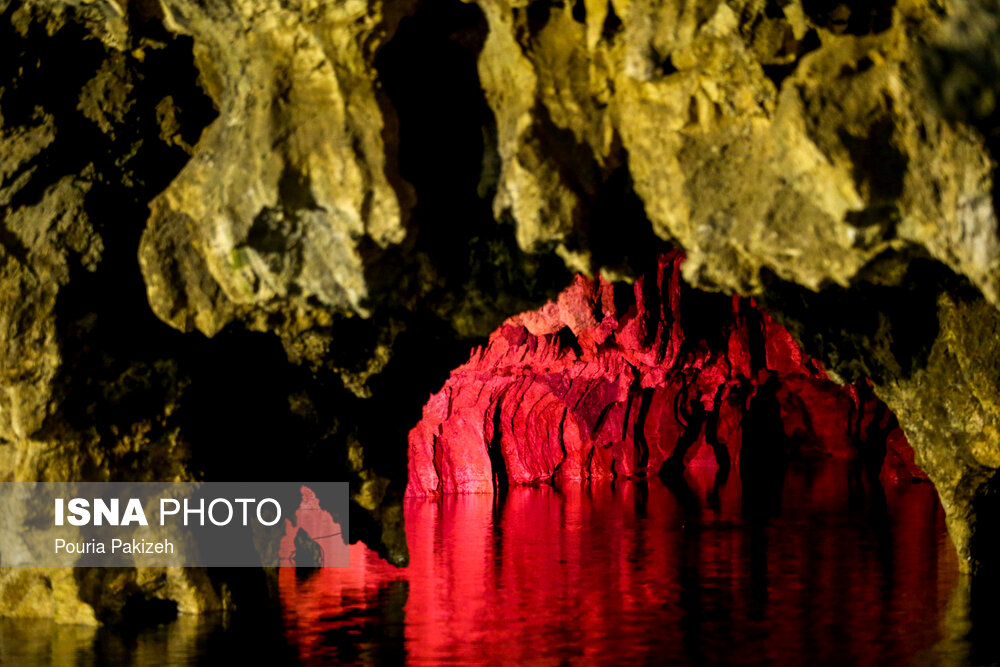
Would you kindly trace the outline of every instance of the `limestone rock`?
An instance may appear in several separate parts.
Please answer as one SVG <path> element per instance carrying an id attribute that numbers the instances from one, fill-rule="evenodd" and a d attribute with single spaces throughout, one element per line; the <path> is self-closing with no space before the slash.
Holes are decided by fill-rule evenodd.
<path id="1" fill-rule="evenodd" d="M 757 296 L 842 377 L 852 381 L 867 376 L 896 411 L 920 460 L 939 487 L 965 567 L 977 567 L 967 548 L 971 524 L 987 522 L 972 508 L 989 489 L 1000 451 L 992 435 L 996 422 L 995 313 L 998 302 L 998 232 L 994 191 L 995 127 L 996 17 L 992 3 L 958 2 L 947 11 L 936 3 L 801 3 L 705 2 L 482 3 L 492 31 L 479 61 L 483 86 L 499 122 L 502 174 L 496 202 L 517 220 L 519 241 L 525 249 L 554 248 L 577 270 L 603 266 L 586 240 L 591 229 L 616 223 L 614 216 L 582 222 L 579 211 L 593 211 L 594 194 L 615 164 L 625 163 L 653 232 L 687 250 L 684 277 L 694 286 Z M 924 340 L 902 312 L 888 317 L 878 311 L 894 290 L 907 293 L 936 329 Z M 848 325 L 813 313 L 833 302 Z M 958 335 L 955 317 L 973 325 L 977 334 Z M 896 286 L 871 299 L 871 284 Z M 934 280 L 915 280 L 917 267 L 932 271 Z"/>
<path id="2" fill-rule="evenodd" d="M 422 419 L 410 433 L 408 495 L 503 492 L 506 486 L 676 474 L 684 467 L 716 467 L 720 476 L 729 476 L 731 467 L 741 467 L 743 487 L 751 488 L 754 474 L 773 475 L 792 458 L 835 457 L 853 461 L 857 469 L 873 463 L 887 480 L 927 479 L 913 464 L 913 454 L 902 433 L 886 409 L 865 384 L 858 388 L 833 384 L 818 363 L 805 357 L 788 332 L 746 299 L 732 299 L 681 288 L 680 269 L 683 258 L 675 252 L 665 256 L 631 288 L 581 276 L 552 303 L 508 319 L 428 402 Z M 761 471 L 748 471 L 746 461 L 757 455 L 762 441 L 779 449 Z M 780 428 L 764 437 L 753 425 L 780 413 Z M 758 406 L 775 380 L 778 384 L 771 416 Z M 745 505 L 754 502 L 744 493 Z"/>
<path id="3" fill-rule="evenodd" d="M 149 93 L 157 62 L 145 68 L 127 51 L 128 33 L 125 16 L 116 3 L 4 3 L 0 55 L 0 319 L 0 481 L 191 479 L 187 446 L 174 415 L 186 381 L 172 358 L 131 356 L 116 346 L 128 337 L 114 304 L 123 294 L 114 290 L 122 256 L 135 254 L 127 239 L 141 231 L 142 217 L 135 217 L 136 206 L 143 208 L 162 173 L 148 167 L 151 160 L 168 172 L 177 155 L 164 150 L 155 133 L 145 138 Z M 116 576 L 130 581 L 102 600 L 81 586 L 78 572 L 47 568 L 4 568 L 0 575 L 0 615 L 51 618 L 72 624 L 113 620 L 127 595 L 181 601 L 185 611 L 202 612 L 221 608 L 217 587 L 198 571 L 165 573 L 142 568 L 120 571 Z M 126 313 L 141 322 L 144 311 Z M 157 45 L 172 57 L 168 42 Z"/>
<path id="4" fill-rule="evenodd" d="M 369 290 L 364 272 L 382 250 L 406 237 L 405 217 L 412 197 L 398 176 L 393 116 L 384 114 L 372 61 L 379 45 L 389 38 L 408 6 L 404 3 L 241 3 L 203 8 L 186 2 L 164 3 L 158 7 L 167 30 L 192 37 L 200 80 L 220 114 L 198 141 L 190 163 L 151 204 L 151 214 L 139 253 L 153 311 L 177 329 L 215 335 L 239 310 L 293 308 L 307 309 L 315 301 L 322 322 L 332 313 L 368 315 Z"/>
<path id="5" fill-rule="evenodd" d="M 897 415 L 919 462 L 937 485 L 966 568 L 990 561 L 987 535 L 1000 516 L 996 320 L 1000 297 L 994 167 L 997 153 L 997 7 L 986 0 L 815 3 L 796 0 L 640 0 L 383 2 L 379 0 L 203 3 L 186 0 L 0 0 L 0 477 L 5 479 L 222 477 L 319 468 L 354 484 L 353 531 L 399 565 L 407 561 L 400 500 L 406 484 L 406 436 L 427 400 L 505 318 L 538 308 L 580 273 L 633 280 L 669 245 L 685 251 L 684 278 L 693 287 L 753 297 L 840 381 L 868 379 Z M 209 608 L 223 597 L 194 582 L 184 608 Z M 37 607 L 67 619 L 87 615 L 77 603 L 48 600 Z M 143 592 L 182 590 L 135 583 Z M 591 324 L 570 316 L 571 332 Z"/>

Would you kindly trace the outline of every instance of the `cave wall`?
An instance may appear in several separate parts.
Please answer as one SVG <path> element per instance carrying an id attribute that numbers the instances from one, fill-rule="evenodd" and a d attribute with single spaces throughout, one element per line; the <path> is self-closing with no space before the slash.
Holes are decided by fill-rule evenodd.
<path id="1" fill-rule="evenodd" d="M 407 481 L 407 437 L 427 400 L 506 317 L 541 306 L 582 273 L 632 281 L 669 246 L 684 250 L 683 279 L 695 288 L 754 297 L 837 382 L 869 380 L 898 417 L 918 462 L 938 488 L 964 568 L 975 570 L 992 559 L 998 481 L 998 240 L 994 180 L 997 16 L 990 2 L 924 0 L 832 3 L 813 0 L 659 0 L 262 2 L 0 0 L 0 387 L 1 479 L 222 479 L 318 466 L 354 484 L 353 532 L 398 565 L 407 561 L 400 500 Z M 114 614 L 119 602 L 98 599 L 86 581 L 43 573 L 4 571 L 0 612 L 78 619 Z M 176 582 L 174 574 L 131 572 L 122 591 L 177 600 L 190 612 L 225 605 L 218 581 Z M 235 456 L 277 446 L 285 456 Z"/>

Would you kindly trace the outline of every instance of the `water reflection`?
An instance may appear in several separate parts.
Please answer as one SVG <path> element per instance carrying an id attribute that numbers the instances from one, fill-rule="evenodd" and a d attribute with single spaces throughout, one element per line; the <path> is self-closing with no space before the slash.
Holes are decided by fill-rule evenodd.
<path id="1" fill-rule="evenodd" d="M 46 620 L 0 620 L 0 665 L 91 665 L 95 664 L 152 665 L 191 664 L 204 652 L 206 638 L 219 631 L 221 616 L 198 617 L 181 615 L 177 620 L 165 625 L 136 632 L 125 632 L 86 626 L 57 624 Z"/>
<path id="2" fill-rule="evenodd" d="M 353 632 L 374 659 L 404 654 L 413 662 L 476 661 L 491 656 L 504 661 L 582 661 L 673 660 L 704 662 L 800 662 L 809 655 L 827 661 L 904 662 L 960 658 L 965 645 L 948 628 L 960 630 L 962 601 L 955 555 L 944 531 L 943 515 L 929 484 L 897 484 L 885 489 L 869 477 L 858 482 L 843 463 L 792 463 L 780 498 L 768 502 L 766 518 L 744 507 L 738 474 L 720 481 L 713 468 L 693 468 L 673 481 L 512 489 L 500 505 L 489 496 L 452 496 L 437 500 L 407 498 L 406 514 L 411 560 L 409 571 L 395 571 L 355 546 L 350 570 L 323 570 L 305 581 L 283 571 L 281 587 L 289 633 L 305 658 L 357 657 L 343 653 Z"/>
<path id="3" fill-rule="evenodd" d="M 272 664 L 292 664 L 298 661 L 297 652 L 282 635 L 279 612 L 265 604 L 259 608 L 243 614 L 211 614 L 202 616 L 180 615 L 173 621 L 153 627 L 106 626 L 100 627 L 57 624 L 49 620 L 25 619 L 0 619 L 0 665 L 24 666 L 51 665 L 167 666 L 209 664 L 257 664 L 264 657 Z"/>
<path id="4" fill-rule="evenodd" d="M 957 574 L 956 557 L 944 530 L 942 511 L 930 484 L 878 484 L 877 477 L 853 474 L 846 462 L 792 462 L 785 473 L 784 490 L 765 518 L 743 507 L 740 475 L 718 476 L 715 468 L 692 468 L 673 480 L 511 489 L 501 503 L 486 495 L 452 496 L 437 500 L 408 497 L 405 509 L 412 566 L 404 571 L 390 567 L 360 545 L 351 546 L 351 567 L 309 571 L 282 568 L 277 578 L 281 608 L 272 616 L 255 608 L 226 617 L 184 618 L 164 626 L 127 634 L 107 627 L 97 630 L 33 622 L 0 622 L 0 664 L 178 664 L 331 662 L 461 662 L 604 663 L 632 661 L 761 662 L 957 663 L 990 660 L 991 652 L 969 652 L 968 586 Z"/>

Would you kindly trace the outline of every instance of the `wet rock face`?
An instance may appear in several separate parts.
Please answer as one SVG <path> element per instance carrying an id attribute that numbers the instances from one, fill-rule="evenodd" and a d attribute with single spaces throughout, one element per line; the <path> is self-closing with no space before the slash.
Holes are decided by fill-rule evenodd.
<path id="1" fill-rule="evenodd" d="M 649 268 L 669 246 L 684 250 L 683 279 L 695 288 L 754 297 L 837 382 L 869 380 L 898 418 L 919 463 L 938 487 L 964 566 L 976 570 L 992 542 L 998 466 L 1000 250 L 995 210 L 997 23 L 993 3 L 767 1 L 395 2 L 103 2 L 0 0 L 0 467 L 3 479 L 249 478 L 319 468 L 355 484 L 353 530 L 396 564 L 407 562 L 400 500 L 407 481 L 407 433 L 421 418 L 421 406 L 507 317 L 538 308 L 583 273 L 660 288 Z M 646 449 L 564 467 L 569 470 L 650 469 L 670 436 L 636 426 L 671 401 L 648 370 L 670 367 L 718 332 L 681 316 L 687 335 L 659 334 L 621 345 L 628 306 L 657 301 L 592 282 L 594 312 L 553 316 L 522 341 L 515 325 L 492 336 L 483 356 L 532 345 L 553 356 L 551 368 L 531 367 L 567 397 L 566 360 L 596 354 L 615 331 L 616 363 L 633 374 L 618 383 L 592 377 L 608 406 L 636 390 L 638 399 L 605 415 L 567 412 L 565 429 L 576 430 L 580 456 L 603 449 L 617 423 Z M 40 577 L 16 590 L 56 590 L 36 612 L 71 617 L 121 608 L 116 601 L 85 600 L 94 587 Z M 155 576 L 135 576 L 130 595 L 183 597 Z M 552 474 L 559 452 L 524 465 L 524 476 Z M 194 609 L 220 604 L 199 582 L 191 587 Z M 724 298 L 718 318 L 729 326 L 743 316 Z M 277 445 L 281 460 L 245 456 Z M 35 613 L 3 602 L 3 613 Z"/>
<path id="2" fill-rule="evenodd" d="M 654 270 L 640 278 L 633 287 L 579 277 L 554 302 L 508 319 L 427 404 L 422 421 L 410 433 L 408 494 L 491 493 L 515 485 L 660 475 L 668 481 L 689 466 L 717 466 L 722 476 L 739 467 L 746 490 L 795 458 L 815 456 L 846 458 L 892 479 L 927 479 L 913 463 L 913 454 L 894 417 L 866 384 L 844 387 L 831 381 L 820 364 L 805 357 L 788 332 L 747 299 L 708 295 L 683 287 L 680 275 L 683 257 L 677 251 L 662 257 Z"/>

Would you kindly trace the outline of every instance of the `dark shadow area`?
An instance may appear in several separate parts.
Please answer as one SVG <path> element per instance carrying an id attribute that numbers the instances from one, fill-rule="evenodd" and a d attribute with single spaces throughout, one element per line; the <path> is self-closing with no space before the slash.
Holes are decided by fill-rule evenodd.
<path id="1" fill-rule="evenodd" d="M 731 296 L 715 292 L 708 292 L 690 287 L 687 283 L 682 281 L 680 302 L 681 306 L 681 313 L 680 317 L 684 338 L 681 344 L 681 354 L 693 354 L 702 346 L 715 353 L 724 353 L 728 339 L 727 330 L 733 319 L 733 301 Z"/>
<path id="2" fill-rule="evenodd" d="M 121 624 L 127 627 L 133 623 L 138 623 L 140 627 L 148 624 L 157 625 L 172 621 L 177 618 L 177 603 L 173 601 L 147 597 L 135 594 L 128 597 L 121 611 Z"/>
<path id="3" fill-rule="evenodd" d="M 409 593 L 409 583 L 404 580 L 383 582 L 377 589 L 361 591 L 365 596 L 364 605 L 380 610 L 378 617 L 368 614 L 366 618 L 359 618 L 362 614 L 348 612 L 338 626 L 334 625 L 322 633 L 320 640 L 325 650 L 336 654 L 338 664 L 401 664 L 406 661 L 405 634 L 406 605 Z M 365 637 L 364 641 L 359 641 L 359 635 Z M 308 627 L 301 630 L 308 632 Z"/>
<path id="4" fill-rule="evenodd" d="M 896 0 L 877 0 L 873 2 L 862 0 L 803 0 L 803 9 L 809 18 L 818 25 L 838 34 L 864 35 L 886 31 L 892 24 L 892 12 Z"/>
<path id="5" fill-rule="evenodd" d="M 1000 623 L 1000 612 L 995 601 L 1000 593 L 1000 473 L 994 473 L 988 482 L 980 487 L 971 507 L 974 517 L 972 524 L 974 530 L 969 547 L 971 553 L 975 555 L 977 561 L 973 566 L 970 590 L 970 630 L 968 635 L 974 664 L 996 664 L 1000 659 L 1000 643 L 997 639 L 996 629 Z"/>
<path id="6" fill-rule="evenodd" d="M 765 383 L 757 388 L 748 405 L 743 417 L 739 468 L 742 485 L 742 510 L 744 518 L 751 523 L 764 521 L 781 513 L 782 490 L 789 457 L 789 441 L 782 422 L 780 405 L 777 398 L 781 383 L 776 375 L 771 375 Z"/>
<path id="7" fill-rule="evenodd" d="M 803 56 L 817 49 L 821 46 L 821 42 L 815 29 L 809 29 L 800 41 L 796 42 L 795 53 L 795 61 L 785 64 L 762 65 L 763 73 L 774 83 L 776 89 L 780 90 L 784 80 L 794 72 Z M 769 7 L 776 5 L 778 3 L 769 3 Z"/>
<path id="8" fill-rule="evenodd" d="M 392 40 L 377 54 L 376 63 L 388 107 L 399 126 L 399 171 L 417 193 L 412 218 L 413 234 L 402 251 L 415 255 L 423 270 L 400 258 L 397 289 L 413 292 L 414 307 L 408 312 L 379 309 L 370 323 L 358 327 L 379 329 L 394 321 L 406 323 L 393 344 L 392 357 L 381 373 L 369 383 L 376 400 L 359 403 L 358 436 L 363 443 L 375 443 L 379 455 L 374 468 L 398 484 L 397 493 L 405 487 L 407 433 L 418 420 L 427 396 L 439 390 L 451 370 L 466 359 L 469 345 L 481 343 L 505 316 L 539 305 L 572 279 L 557 256 L 525 256 L 516 245 L 513 223 L 493 220 L 492 203 L 499 166 L 495 121 L 480 88 L 476 60 L 488 30 L 480 8 L 454 0 L 422 4 L 415 14 L 403 20 Z M 395 279 L 387 274 L 371 278 L 381 285 Z"/>
<path id="9" fill-rule="evenodd" d="M 308 534 L 305 530 L 299 530 L 294 539 L 294 547 L 293 558 L 295 562 L 295 566 L 296 576 L 304 579 L 319 568 L 323 566 L 323 557 L 321 547 Z"/>
<path id="10" fill-rule="evenodd" d="M 494 489 L 495 495 L 499 498 L 501 503 L 506 494 L 509 487 L 509 482 L 506 464 L 502 452 L 502 396 L 498 401 L 492 416 L 492 431 L 493 435 L 489 445 L 489 455 L 493 473 Z"/>
<path id="11" fill-rule="evenodd" d="M 889 377 L 907 376 L 926 365 L 927 357 L 939 331 L 936 295 L 945 290 L 959 299 L 979 299 L 978 291 L 940 262 L 919 255 L 915 257 L 888 251 L 873 262 L 899 263 L 906 268 L 897 285 L 888 285 L 862 281 L 849 288 L 830 286 L 817 293 L 785 281 L 766 271 L 761 274 L 765 289 L 761 297 L 761 305 L 792 332 L 808 355 L 818 359 L 851 383 L 868 378 L 877 385 Z"/>
<path id="12" fill-rule="evenodd" d="M 570 187 L 581 202 L 574 213 L 574 234 L 570 234 L 565 241 L 570 250 L 588 250 L 591 256 L 591 271 L 611 270 L 636 279 L 656 264 L 657 258 L 672 247 L 653 233 L 653 226 L 646 216 L 644 205 L 635 191 L 629 168 L 627 152 L 616 137 L 609 161 L 614 168 L 600 165 L 590 146 L 579 140 L 573 132 L 556 126 L 544 104 L 537 104 L 533 116 L 539 127 L 533 132 L 540 143 L 539 154 L 558 160 L 555 166 L 562 182 Z M 534 152 L 527 151 L 518 158 L 529 167 L 537 159 Z"/>

